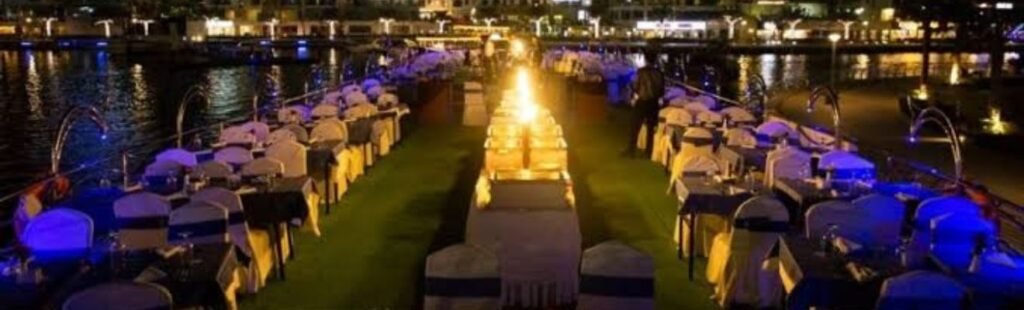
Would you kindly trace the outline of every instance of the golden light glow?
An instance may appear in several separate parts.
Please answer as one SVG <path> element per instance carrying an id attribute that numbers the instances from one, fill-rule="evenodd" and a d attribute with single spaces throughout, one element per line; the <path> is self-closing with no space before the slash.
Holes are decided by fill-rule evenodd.
<path id="1" fill-rule="evenodd" d="M 914 93 L 915 98 L 919 99 L 920 100 L 928 100 L 929 97 L 928 92 L 927 85 L 925 84 L 921 84 L 920 86 Z"/>
<path id="2" fill-rule="evenodd" d="M 510 47 L 510 51 L 513 57 L 522 58 L 526 53 L 526 49 L 525 44 L 521 39 L 516 39 L 511 41 Z"/>
<path id="3" fill-rule="evenodd" d="M 522 124 L 527 124 L 531 123 L 537 118 L 538 108 L 535 103 L 530 89 L 531 83 L 530 75 L 526 68 L 522 67 L 518 67 L 516 74 L 516 86 L 515 84 L 516 93 L 517 119 Z"/>
<path id="4" fill-rule="evenodd" d="M 1001 120 L 1001 111 L 997 108 L 991 108 L 989 111 L 989 118 L 981 120 L 987 124 L 985 129 L 989 132 L 998 135 L 1007 133 L 1008 129 L 1007 123 Z"/>
<path id="5" fill-rule="evenodd" d="M 952 66 L 949 78 L 949 84 L 952 85 L 958 85 L 960 82 L 960 67 L 959 62 L 954 62 Z"/>

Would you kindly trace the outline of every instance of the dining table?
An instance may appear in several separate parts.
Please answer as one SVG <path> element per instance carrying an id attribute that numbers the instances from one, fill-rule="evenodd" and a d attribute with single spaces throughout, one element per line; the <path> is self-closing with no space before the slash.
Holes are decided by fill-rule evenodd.
<path id="1" fill-rule="evenodd" d="M 802 310 L 815 308 L 838 309 L 874 309 L 884 280 L 907 271 L 901 264 L 896 251 L 869 251 L 845 254 L 835 251 L 827 252 L 819 241 L 807 239 L 803 234 L 792 232 L 781 235 L 778 247 L 779 270 L 786 293 L 785 309 Z"/>
<path id="2" fill-rule="evenodd" d="M 696 227 L 699 214 L 710 214 L 719 215 L 730 219 L 742 203 L 753 197 L 760 186 L 753 184 L 737 184 L 733 182 L 723 182 L 708 176 L 684 176 L 676 181 L 675 186 L 679 205 L 677 209 L 677 225 L 681 226 L 684 219 L 691 228 Z M 688 260 L 688 277 L 692 282 L 694 270 L 695 255 L 690 254 Z M 695 239 L 696 233 L 689 233 L 689 253 L 694 253 Z M 683 259 L 683 247 L 681 243 L 677 248 L 678 259 Z M 682 231 L 680 227 L 678 239 L 683 240 Z M 686 192 L 686 196 L 678 195 Z"/>

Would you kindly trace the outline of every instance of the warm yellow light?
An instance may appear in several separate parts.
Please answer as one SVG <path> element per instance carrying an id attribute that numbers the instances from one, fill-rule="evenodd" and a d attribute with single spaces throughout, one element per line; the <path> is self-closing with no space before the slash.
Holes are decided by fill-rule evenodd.
<path id="1" fill-rule="evenodd" d="M 917 99 L 926 101 L 929 98 L 928 91 L 926 84 L 921 84 L 919 88 L 915 91 L 914 95 Z"/>
<path id="2" fill-rule="evenodd" d="M 989 111 L 989 118 L 983 120 L 983 122 L 987 123 L 986 129 L 990 132 L 997 135 L 1001 134 L 1005 134 L 1007 131 L 1007 123 L 1001 120 L 1001 111 L 997 108 L 991 108 Z"/>
<path id="3" fill-rule="evenodd" d="M 954 62 L 952 66 L 949 78 L 949 81 L 950 85 L 958 85 L 960 81 L 960 67 L 958 62 Z"/>
<path id="4" fill-rule="evenodd" d="M 830 41 L 833 43 L 835 43 L 839 41 L 842 37 L 840 34 L 836 33 L 833 33 L 828 36 L 829 41 Z"/>
<path id="5" fill-rule="evenodd" d="M 531 123 L 537 118 L 538 112 L 538 108 L 533 99 L 530 88 L 531 84 L 529 73 L 525 67 L 518 67 L 516 74 L 516 92 L 517 120 L 523 125 Z"/>
<path id="6" fill-rule="evenodd" d="M 510 47 L 510 51 L 513 57 L 519 58 L 523 57 L 526 53 L 526 49 L 525 45 L 522 41 L 522 40 L 517 39 L 512 41 L 511 42 Z"/>

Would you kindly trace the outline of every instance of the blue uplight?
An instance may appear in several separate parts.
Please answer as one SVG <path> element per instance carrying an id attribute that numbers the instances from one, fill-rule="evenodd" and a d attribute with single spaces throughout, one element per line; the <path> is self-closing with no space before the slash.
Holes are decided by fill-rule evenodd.
<path id="1" fill-rule="evenodd" d="M 907 138 L 907 142 L 911 144 L 916 144 L 918 140 L 915 136 L 910 136 L 908 137 Z"/>
<path id="2" fill-rule="evenodd" d="M 107 47 L 108 45 L 109 44 L 105 41 L 100 41 L 96 43 L 97 48 L 98 47 Z"/>
<path id="3" fill-rule="evenodd" d="M 27 41 L 23 41 L 19 44 L 23 47 L 30 47 L 34 44 L 31 42 Z"/>
<path id="4" fill-rule="evenodd" d="M 102 134 L 100 137 L 101 140 L 106 140 L 108 139 L 108 135 L 106 134 Z"/>
<path id="5" fill-rule="evenodd" d="M 67 47 L 71 45 L 71 42 L 65 41 L 60 41 L 59 44 L 59 46 L 63 47 Z"/>
<path id="6" fill-rule="evenodd" d="M 303 46 L 307 45 L 307 40 L 298 40 L 297 43 L 298 45 Z"/>
<path id="7" fill-rule="evenodd" d="M 258 43 L 262 46 L 266 46 L 270 45 L 270 41 L 266 40 L 262 40 Z"/>

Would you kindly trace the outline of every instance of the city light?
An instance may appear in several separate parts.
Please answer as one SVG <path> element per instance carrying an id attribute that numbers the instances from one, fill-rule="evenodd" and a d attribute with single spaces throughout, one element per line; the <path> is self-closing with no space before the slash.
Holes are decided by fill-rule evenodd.
<path id="1" fill-rule="evenodd" d="M 985 128 L 987 132 L 998 135 L 1002 134 L 1006 134 L 1008 130 L 1008 124 L 1002 120 L 1001 115 L 1001 111 L 997 108 L 989 108 L 989 117 L 981 121 L 987 124 Z"/>
<path id="2" fill-rule="evenodd" d="M 45 34 L 48 38 L 52 36 L 52 23 L 57 19 L 52 17 L 46 17 L 48 18 L 44 18 L 45 30 Z"/>
<path id="3" fill-rule="evenodd" d="M 111 29 L 110 27 L 113 22 L 113 20 L 109 19 L 104 19 L 106 20 L 101 20 L 96 22 L 95 25 L 103 25 L 104 29 L 105 37 L 110 38 L 111 36 Z"/>
<path id="4" fill-rule="evenodd" d="M 521 39 L 516 39 L 511 41 L 510 46 L 510 52 L 513 57 L 518 58 L 522 58 L 526 53 L 526 49 L 525 44 Z"/>
<path id="5" fill-rule="evenodd" d="M 833 33 L 828 35 L 828 38 L 830 42 L 835 43 L 839 41 L 842 37 L 840 34 L 836 33 Z"/>
<path id="6" fill-rule="evenodd" d="M 143 27 L 144 32 L 144 36 L 149 36 L 149 25 L 156 22 L 153 20 L 148 20 L 150 19 L 143 20 L 133 19 L 132 22 L 134 24 L 141 24 Z"/>
<path id="7" fill-rule="evenodd" d="M 383 28 L 384 34 L 389 34 L 391 33 L 390 29 L 390 25 L 397 20 L 390 18 L 380 18 L 378 23 L 382 24 Z"/>

